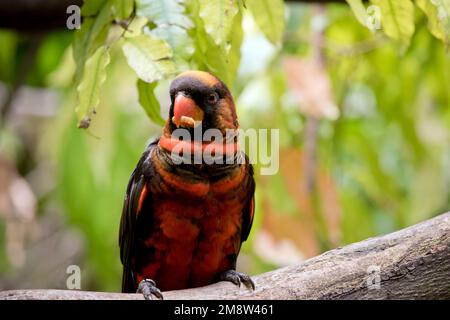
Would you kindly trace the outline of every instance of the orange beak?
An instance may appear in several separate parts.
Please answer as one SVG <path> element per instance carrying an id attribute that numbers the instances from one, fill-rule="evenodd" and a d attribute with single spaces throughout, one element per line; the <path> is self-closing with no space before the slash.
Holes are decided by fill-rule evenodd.
<path id="1" fill-rule="evenodd" d="M 204 115 L 203 110 L 199 107 L 197 105 L 194 100 L 188 97 L 181 93 L 178 93 L 175 99 L 174 104 L 174 115 L 171 121 L 178 127 L 182 127 L 193 128 L 197 126 L 202 122 Z"/>

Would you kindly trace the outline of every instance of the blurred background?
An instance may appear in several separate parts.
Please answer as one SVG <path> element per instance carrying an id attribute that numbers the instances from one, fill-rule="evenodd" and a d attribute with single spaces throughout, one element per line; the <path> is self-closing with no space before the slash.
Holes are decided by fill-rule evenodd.
<path id="1" fill-rule="evenodd" d="M 239 256 L 238 269 L 252 275 L 299 262 L 336 247 L 400 229 L 444 212 L 450 209 L 450 65 L 447 40 L 437 37 L 426 11 L 414 6 L 411 29 L 405 25 L 406 35 L 392 36 L 384 23 L 375 31 L 362 25 L 346 2 L 315 4 L 305 1 L 247 1 L 239 4 L 238 22 L 230 34 L 232 52 L 224 59 L 214 50 L 208 58 L 201 51 L 201 31 L 210 33 L 208 21 L 199 18 L 196 0 L 167 1 L 161 10 L 146 15 L 145 1 L 136 1 L 137 11 L 147 18 L 147 32 L 166 40 L 173 51 L 174 71 L 155 82 L 162 119 L 167 119 L 169 103 L 168 86 L 175 73 L 191 68 L 214 71 L 228 84 L 234 95 L 242 128 L 276 128 L 280 130 L 280 167 L 276 175 L 261 176 L 257 167 L 256 213 L 252 231 Z M 140 105 L 135 73 L 119 45 L 108 46 L 110 59 L 89 128 L 79 129 L 80 122 L 74 110 L 77 105 L 77 60 L 75 51 L 84 32 L 66 29 L 67 6 L 82 1 L 16 1 L 0 8 L 0 289 L 39 288 L 66 288 L 67 266 L 78 265 L 81 269 L 81 290 L 120 291 L 121 265 L 119 257 L 118 230 L 124 195 L 129 177 L 146 145 L 162 132 L 158 116 L 149 117 Z M 169 23 L 174 16 L 186 34 L 173 32 L 167 40 L 162 17 Z M 86 24 L 103 11 L 89 7 L 83 13 Z M 108 24 L 115 35 L 123 27 L 117 19 Z"/>

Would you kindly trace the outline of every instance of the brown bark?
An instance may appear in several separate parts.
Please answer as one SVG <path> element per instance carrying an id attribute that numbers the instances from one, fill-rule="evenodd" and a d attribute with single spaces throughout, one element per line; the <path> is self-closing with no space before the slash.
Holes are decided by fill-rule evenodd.
<path id="1" fill-rule="evenodd" d="M 335 249 L 297 265 L 279 269 L 253 277 L 257 289 L 253 292 L 243 288 L 239 289 L 230 283 L 221 282 L 202 288 L 165 292 L 164 299 L 327 299 L 450 299 L 450 212 L 405 229 L 379 237 L 369 239 L 340 248 Z M 59 290 L 12 290 L 0 292 L 0 299 L 47 299 L 51 300 L 68 299 L 142 299 L 141 294 L 130 294 Z M 371 274 L 370 271 L 379 269 L 379 276 Z"/>

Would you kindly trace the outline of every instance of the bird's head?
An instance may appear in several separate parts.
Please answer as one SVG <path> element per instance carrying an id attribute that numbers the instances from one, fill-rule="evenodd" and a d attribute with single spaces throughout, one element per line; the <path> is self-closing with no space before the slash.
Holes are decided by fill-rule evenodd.
<path id="1" fill-rule="evenodd" d="M 170 85 L 170 92 L 171 104 L 167 126 L 170 133 L 177 128 L 184 128 L 188 129 L 193 128 L 201 124 L 203 131 L 210 129 L 219 129 L 225 133 L 225 129 L 238 129 L 238 124 L 234 102 L 230 92 L 225 84 L 216 77 L 209 73 L 201 71 L 186 71 L 177 76 Z"/>
<path id="2" fill-rule="evenodd" d="M 201 71 L 186 71 L 177 76 L 170 85 L 170 92 L 171 104 L 169 113 L 169 117 L 164 128 L 161 140 L 165 144 L 172 140 L 174 131 L 178 129 L 187 130 L 195 140 L 194 130 L 201 128 L 201 132 L 205 132 L 209 129 L 215 129 L 222 134 L 222 138 L 226 136 L 228 130 L 235 130 L 239 128 L 234 101 L 230 92 L 226 85 L 219 79 L 210 73 Z"/>

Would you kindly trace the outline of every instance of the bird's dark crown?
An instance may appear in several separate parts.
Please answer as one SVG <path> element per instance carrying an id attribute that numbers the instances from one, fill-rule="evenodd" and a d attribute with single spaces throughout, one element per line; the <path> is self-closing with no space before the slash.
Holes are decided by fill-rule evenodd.
<path id="1" fill-rule="evenodd" d="M 170 94 L 172 105 L 176 94 L 182 92 L 189 96 L 197 103 L 200 108 L 205 107 L 205 103 L 204 99 L 208 97 L 210 94 L 217 93 L 220 99 L 223 99 L 227 97 L 232 97 L 226 85 L 216 77 L 209 73 L 200 71 L 187 71 L 176 77 L 171 84 L 170 89 Z"/>

